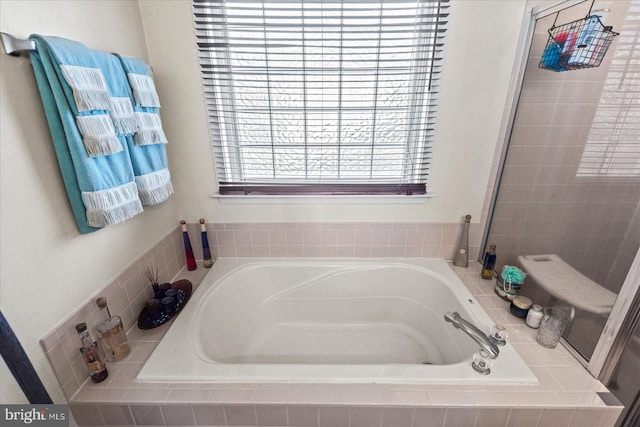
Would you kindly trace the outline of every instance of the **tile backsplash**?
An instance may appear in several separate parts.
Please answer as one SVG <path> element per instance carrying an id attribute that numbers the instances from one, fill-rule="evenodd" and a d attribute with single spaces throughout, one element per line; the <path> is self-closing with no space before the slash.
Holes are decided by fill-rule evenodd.
<path id="1" fill-rule="evenodd" d="M 122 271 L 111 281 L 102 287 L 70 315 L 64 319 L 39 341 L 68 400 L 76 393 L 88 378 L 87 372 L 79 350 L 79 339 L 74 325 L 85 321 L 94 339 L 97 338 L 95 327 L 99 322 L 99 313 L 95 300 L 100 296 L 106 296 L 111 313 L 121 315 L 126 331 L 134 326 L 145 302 L 152 296 L 152 289 L 143 272 L 148 268 L 158 269 L 159 282 L 167 282 L 177 275 L 185 264 L 183 244 L 177 228 Z"/>
<path id="2" fill-rule="evenodd" d="M 206 225 L 212 257 L 419 257 L 452 259 L 462 228 L 461 223 L 215 223 Z M 134 326 L 145 302 L 152 296 L 152 290 L 144 274 L 147 268 L 157 269 L 160 282 L 172 281 L 185 265 L 183 241 L 180 229 L 176 228 L 165 237 L 116 276 L 113 280 L 102 287 L 74 312 L 63 320 L 41 339 L 41 344 L 67 399 L 71 398 L 89 377 L 78 349 L 79 345 L 75 324 L 86 322 L 95 339 L 95 327 L 99 322 L 99 314 L 95 301 L 98 296 L 106 297 L 112 313 L 120 315 L 127 331 Z M 197 260 L 202 259 L 199 223 L 188 223 L 188 229 L 191 243 Z M 470 260 L 477 259 L 481 237 L 479 224 L 473 222 L 470 227 Z M 207 269 L 199 268 L 195 274 L 204 274 Z"/>
<path id="3" fill-rule="evenodd" d="M 370 223 L 366 222 L 350 223 L 229 223 L 207 224 L 208 235 L 214 256 L 229 257 L 271 256 L 306 257 L 420 257 L 452 259 L 462 228 L 462 217 L 459 223 Z M 471 222 L 470 231 L 470 259 L 477 259 L 481 239 L 480 224 Z M 197 258 L 202 259 L 201 249 L 199 245 L 199 224 L 189 224 L 189 231 Z"/>

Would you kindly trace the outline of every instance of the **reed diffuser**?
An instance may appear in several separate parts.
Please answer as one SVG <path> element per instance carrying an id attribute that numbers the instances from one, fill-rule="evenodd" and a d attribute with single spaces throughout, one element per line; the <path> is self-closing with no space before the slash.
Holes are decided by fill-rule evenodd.
<path id="1" fill-rule="evenodd" d="M 158 270 L 159 269 L 150 267 L 145 270 L 145 275 L 147 279 L 151 284 L 153 291 L 154 298 L 158 298 L 160 292 L 159 288 L 158 277 Z"/>

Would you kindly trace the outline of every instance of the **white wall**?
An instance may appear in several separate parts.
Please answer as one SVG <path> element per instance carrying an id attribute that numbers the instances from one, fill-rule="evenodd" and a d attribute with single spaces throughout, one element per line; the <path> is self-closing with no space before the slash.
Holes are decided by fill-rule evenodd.
<path id="1" fill-rule="evenodd" d="M 500 125 L 526 1 L 481 0 L 453 2 L 445 65 L 431 184 L 431 190 L 436 197 L 420 204 L 341 204 L 313 203 L 239 204 L 221 203 L 208 197 L 217 191 L 210 147 L 205 107 L 201 85 L 190 2 L 181 0 L 140 2 L 150 58 L 163 100 L 164 128 L 177 142 L 169 147 L 170 157 L 185 166 L 174 172 L 182 190 L 180 196 L 189 221 L 194 221 L 203 216 L 210 222 L 316 221 L 458 222 L 469 212 L 475 221 L 479 220 Z"/>
<path id="2" fill-rule="evenodd" d="M 13 58 L 0 53 L 0 150 L 1 194 L 0 209 L 1 239 L 0 308 L 12 326 L 49 392 L 56 402 L 65 402 L 38 340 L 138 256 L 176 227 L 179 219 L 177 197 L 154 208 L 145 208 L 145 213 L 127 222 L 87 235 L 78 234 L 66 196 L 30 62 L 27 58 Z M 62 36 L 80 41 L 91 48 L 122 53 L 148 59 L 143 30 L 137 1 L 1 1 L 0 6 L 0 30 L 25 38 L 32 33 Z M 20 403 L 26 401 L 3 363 L 0 367 L 0 403 Z"/>

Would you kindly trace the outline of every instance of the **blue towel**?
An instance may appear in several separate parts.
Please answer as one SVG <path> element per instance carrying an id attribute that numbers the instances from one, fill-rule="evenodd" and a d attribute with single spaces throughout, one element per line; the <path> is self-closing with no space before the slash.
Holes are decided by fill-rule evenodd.
<path id="1" fill-rule="evenodd" d="M 127 79 L 131 88 L 130 94 L 134 107 L 135 114 L 138 120 L 138 129 L 132 138 L 127 136 L 127 142 L 139 195 L 143 205 L 155 205 L 168 199 L 173 191 L 168 165 L 165 145 L 167 140 L 162 127 L 158 110 L 160 105 L 150 69 L 141 59 L 118 56 L 127 75 Z"/>
<path id="2" fill-rule="evenodd" d="M 81 233 L 88 233 L 109 225 L 121 222 L 142 212 L 142 205 L 139 199 L 125 135 L 135 131 L 135 120 L 131 118 L 132 108 L 127 108 L 125 100 L 128 95 L 126 85 L 111 77 L 115 70 L 121 69 L 117 58 L 111 54 L 90 50 L 80 43 L 56 37 L 32 35 L 38 49 L 30 54 L 61 171 L 76 222 Z"/>

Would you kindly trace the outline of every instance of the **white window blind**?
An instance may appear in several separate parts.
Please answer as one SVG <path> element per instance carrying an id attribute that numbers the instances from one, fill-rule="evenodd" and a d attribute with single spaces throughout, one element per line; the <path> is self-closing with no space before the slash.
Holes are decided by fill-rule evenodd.
<path id="1" fill-rule="evenodd" d="M 245 0 L 223 1 L 193 0 L 194 17 L 217 176 L 221 194 L 251 193 L 360 194 L 389 193 L 424 194 L 428 182 L 449 0 L 413 0 L 253 1 Z"/>
<path id="2" fill-rule="evenodd" d="M 640 0 L 632 0 L 621 31 L 615 42 L 611 65 L 581 160 L 577 173 L 578 177 L 599 177 L 640 178 Z"/>

